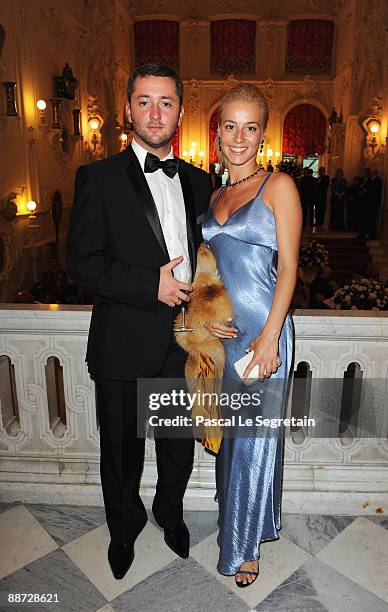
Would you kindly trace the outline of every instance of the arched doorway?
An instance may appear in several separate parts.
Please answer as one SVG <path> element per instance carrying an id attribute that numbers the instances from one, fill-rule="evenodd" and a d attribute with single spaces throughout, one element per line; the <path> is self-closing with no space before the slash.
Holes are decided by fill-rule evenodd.
<path id="1" fill-rule="evenodd" d="M 298 158 L 303 162 L 303 166 L 312 168 L 315 174 L 317 172 L 319 164 L 319 158 L 325 151 L 326 129 L 326 120 L 320 109 L 311 104 L 299 104 L 291 109 L 287 114 L 284 120 L 283 133 L 283 158 Z"/>

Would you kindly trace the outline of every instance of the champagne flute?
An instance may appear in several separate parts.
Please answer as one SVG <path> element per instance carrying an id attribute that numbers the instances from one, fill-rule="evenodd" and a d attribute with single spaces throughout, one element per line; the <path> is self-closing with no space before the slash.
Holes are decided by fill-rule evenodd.
<path id="1" fill-rule="evenodd" d="M 186 283 L 190 283 L 192 279 L 192 275 L 191 266 L 190 260 L 186 261 L 185 260 L 174 269 L 174 277 L 182 282 Z M 173 330 L 175 332 L 189 332 L 194 330 L 186 325 L 186 307 L 185 302 L 182 301 L 181 311 L 182 317 L 182 321 L 181 325 L 175 326 Z M 183 290 L 181 290 L 185 293 L 189 293 Z"/>

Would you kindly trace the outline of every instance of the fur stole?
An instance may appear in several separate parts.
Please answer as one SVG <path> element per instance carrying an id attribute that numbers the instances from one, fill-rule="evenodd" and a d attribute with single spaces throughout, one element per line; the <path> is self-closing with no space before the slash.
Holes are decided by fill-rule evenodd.
<path id="1" fill-rule="evenodd" d="M 195 331 L 176 334 L 176 341 L 188 354 L 185 370 L 185 374 L 189 391 L 193 393 L 198 392 L 197 401 L 193 408 L 192 417 L 194 422 L 197 415 L 202 415 L 206 418 L 219 418 L 219 406 L 207 396 L 207 400 L 205 404 L 201 399 L 204 393 L 215 393 L 220 394 L 222 379 L 225 363 L 225 353 L 222 341 L 214 336 L 206 329 L 205 325 L 214 322 L 225 323 L 229 319 L 233 318 L 233 309 L 231 300 L 219 277 L 215 258 L 211 249 L 203 242 L 198 249 L 196 274 L 193 283 L 193 290 L 190 295 L 190 302 L 187 307 L 186 324 Z M 195 435 L 201 439 L 203 445 L 210 450 L 217 453 L 221 444 L 222 434 L 222 429 L 218 426 L 195 428 Z M 181 321 L 181 315 L 178 315 L 175 322 L 178 326 Z"/>

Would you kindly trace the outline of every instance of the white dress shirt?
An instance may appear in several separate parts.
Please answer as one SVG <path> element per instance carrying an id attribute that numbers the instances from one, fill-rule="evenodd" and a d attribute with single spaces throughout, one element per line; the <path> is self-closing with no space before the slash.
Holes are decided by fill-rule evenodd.
<path id="1" fill-rule="evenodd" d="M 178 173 L 172 178 L 168 177 L 160 167 L 159 169 L 152 173 L 143 173 L 146 179 L 156 206 L 170 259 L 183 255 L 184 259 L 174 270 L 174 276 L 180 280 L 186 282 L 191 282 L 190 272 L 191 267 L 188 249 L 186 218 L 186 213 L 182 189 Z M 131 145 L 135 153 L 144 172 L 144 167 L 147 151 L 133 139 Z M 172 147 L 170 153 L 162 160 L 174 158 Z"/>

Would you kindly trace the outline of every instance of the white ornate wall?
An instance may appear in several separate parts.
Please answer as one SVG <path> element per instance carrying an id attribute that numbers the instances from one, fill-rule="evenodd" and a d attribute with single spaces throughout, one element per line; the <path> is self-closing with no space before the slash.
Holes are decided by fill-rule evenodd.
<path id="1" fill-rule="evenodd" d="M 101 505 L 102 499 L 99 478 L 99 446 L 93 384 L 88 375 L 84 360 L 90 315 L 89 308 L 34 306 L 19 307 L 10 305 L 0 309 L 0 355 L 7 355 L 14 366 L 19 410 L 19 421 L 6 431 L 0 418 L 0 498 L 5 501 L 14 501 Z M 284 510 L 293 512 L 372 514 L 388 507 L 388 441 L 386 437 L 365 439 L 357 438 L 357 431 L 334 440 L 306 438 L 299 432 L 286 440 L 284 488 Z M 294 317 L 296 332 L 296 363 L 306 360 L 312 372 L 312 381 L 322 378 L 341 378 L 349 363 L 357 361 L 366 378 L 388 379 L 388 314 L 372 312 L 319 311 L 297 311 Z M 216 509 L 214 502 L 214 461 L 197 443 L 195 463 L 186 498 L 187 507 L 199 509 Z M 63 369 L 66 424 L 63 428 L 54 423 L 50 426 L 45 369 L 47 357 L 57 356 Z M 148 442 L 142 486 L 142 493 L 147 503 L 151 500 L 156 477 L 153 443 Z M 387 408 L 388 394 L 385 389 L 383 400 Z M 388 420 L 381 429 L 388 430 Z"/>

